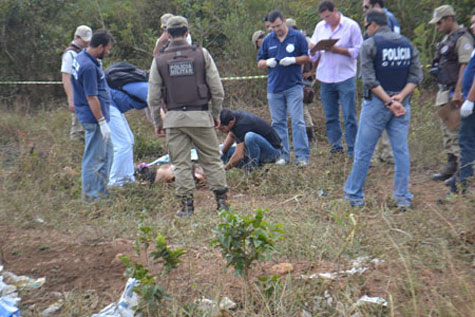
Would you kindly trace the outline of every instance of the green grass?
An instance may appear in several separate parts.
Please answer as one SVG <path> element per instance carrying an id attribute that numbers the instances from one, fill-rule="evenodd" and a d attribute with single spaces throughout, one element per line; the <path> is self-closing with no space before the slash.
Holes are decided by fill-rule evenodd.
<path id="1" fill-rule="evenodd" d="M 413 101 L 411 130 L 409 138 L 412 164 L 411 189 L 415 196 L 413 208 L 405 213 L 397 213 L 392 206 L 392 172 L 390 167 L 379 165 L 369 171 L 366 186 L 366 207 L 352 210 L 342 199 L 342 185 L 351 170 L 352 162 L 344 157 L 332 161 L 328 159 L 326 143 L 322 141 L 313 149 L 309 166 L 303 170 L 291 165 L 287 167 L 271 166 L 268 171 L 244 178 L 241 170 L 228 171 L 229 197 L 234 210 L 244 214 L 260 208 L 269 209 L 266 221 L 283 224 L 285 239 L 276 243 L 277 251 L 269 262 L 258 264 L 251 270 L 251 281 L 262 275 L 271 275 L 270 265 L 288 261 L 296 267 L 294 273 L 280 278 L 269 298 L 256 286 L 246 287 L 241 279 L 233 276 L 232 270 L 225 270 L 225 263 L 219 252 L 208 245 L 213 236 L 211 229 L 219 224 L 212 193 L 205 189 L 197 189 L 195 197 L 196 215 L 190 219 L 178 219 L 173 216 L 177 206 L 172 185 L 156 185 L 152 187 L 136 184 L 112 191 L 112 202 L 87 205 L 81 202 L 80 168 L 82 147 L 69 141 L 70 115 L 65 109 L 24 114 L 19 111 L 5 111 L 0 118 L 1 169 L 0 174 L 0 224 L 7 224 L 28 230 L 32 228 L 68 233 L 74 241 L 87 244 L 111 241 L 116 238 L 135 239 L 139 219 L 165 236 L 173 248 L 184 248 L 188 251 L 177 271 L 172 272 L 168 280 L 158 281 L 167 286 L 173 300 L 163 302 L 163 311 L 149 314 L 164 316 L 207 316 L 197 310 L 194 300 L 203 297 L 216 299 L 226 295 L 239 304 L 234 316 L 301 316 L 304 309 L 313 316 L 350 316 L 359 310 L 361 316 L 470 316 L 475 310 L 475 280 L 473 271 L 475 248 L 472 241 L 463 237 L 474 235 L 475 221 L 475 198 L 473 193 L 438 204 L 436 199 L 445 198 L 447 188 L 430 180 L 430 175 L 444 160 L 438 122 L 433 116 L 432 97 L 426 92 Z M 99 291 L 75 288 L 66 296 L 61 315 L 80 316 L 95 313 L 117 298 L 121 290 Z M 165 151 L 164 141 L 155 139 L 152 128 L 141 112 L 127 114 L 137 142 L 136 161 L 154 160 Z M 303 280 L 300 275 L 349 269 L 351 261 L 360 256 L 382 259 L 385 263 L 362 274 L 344 277 L 334 281 L 321 279 Z M 389 308 L 354 306 L 355 302 L 364 294 L 386 298 Z M 34 315 L 40 312 L 39 308 L 28 309 L 31 304 L 22 304 L 22 315 Z M 243 107 L 268 119 L 267 108 Z M 39 216 L 49 225 L 42 227 L 34 222 Z M 312 113 L 321 114 L 320 105 L 311 105 Z M 319 135 L 325 130 L 322 126 L 316 126 Z M 325 298 L 325 292 L 331 296 L 331 302 Z"/>

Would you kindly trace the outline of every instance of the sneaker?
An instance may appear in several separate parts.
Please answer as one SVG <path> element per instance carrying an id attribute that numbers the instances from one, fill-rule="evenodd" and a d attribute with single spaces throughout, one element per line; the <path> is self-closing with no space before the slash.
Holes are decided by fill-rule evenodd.
<path id="1" fill-rule="evenodd" d="M 275 163 L 275 164 L 280 166 L 287 165 L 288 163 L 288 161 L 286 159 L 282 158 L 278 159 Z"/>
<path id="2" fill-rule="evenodd" d="M 395 206 L 400 209 L 400 210 L 405 211 L 412 206 L 410 200 L 398 200 L 400 201 L 396 201 Z"/>
<path id="3" fill-rule="evenodd" d="M 299 167 L 303 168 L 307 166 L 308 164 L 309 163 L 305 160 L 301 160 L 296 163 L 297 167 Z"/>

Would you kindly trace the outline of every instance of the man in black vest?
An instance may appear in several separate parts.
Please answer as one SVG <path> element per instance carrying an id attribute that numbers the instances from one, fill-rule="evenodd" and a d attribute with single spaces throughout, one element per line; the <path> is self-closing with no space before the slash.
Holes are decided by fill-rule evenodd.
<path id="1" fill-rule="evenodd" d="M 220 159 L 219 144 L 214 127 L 219 126 L 219 117 L 224 97 L 224 90 L 215 64 L 211 56 L 206 49 L 193 46 L 187 43 L 186 38 L 188 34 L 188 22 L 184 17 L 174 16 L 167 21 L 167 32 L 171 37 L 171 41 L 168 47 L 155 57 L 152 64 L 149 81 L 148 103 L 152 113 L 156 135 L 162 137 L 166 135 L 168 148 L 172 164 L 176 166 L 175 172 L 176 180 L 176 193 L 181 201 L 181 209 L 177 211 L 177 216 L 190 216 L 194 213 L 193 200 L 193 192 L 195 185 L 192 175 L 192 163 L 190 157 L 190 151 L 194 146 L 198 153 L 201 165 L 207 176 L 208 185 L 214 192 L 217 203 L 217 210 L 227 209 L 227 188 L 226 177 L 223 165 Z M 166 112 L 163 122 L 160 116 L 161 101 L 162 97 L 166 107 Z M 210 108 L 207 104 L 211 99 Z"/>
<path id="2" fill-rule="evenodd" d="M 228 133 L 222 148 L 222 158 L 225 164 L 225 171 L 236 167 L 244 167 L 246 172 L 250 172 L 266 163 L 273 163 L 282 155 L 282 149 L 281 140 L 278 134 L 266 121 L 254 114 L 240 110 L 233 111 L 229 109 L 225 108 L 221 111 L 219 130 L 224 133 Z M 237 144 L 235 148 L 232 147 L 235 141 Z"/>
<path id="3" fill-rule="evenodd" d="M 439 88 L 436 99 L 436 106 L 440 109 L 439 114 L 446 113 L 447 108 L 451 108 L 458 116 L 459 112 L 458 109 L 463 102 L 462 93 L 462 77 L 466 66 L 470 59 L 471 53 L 473 49 L 473 40 L 468 31 L 457 24 L 453 7 L 449 5 L 444 5 L 434 9 L 433 19 L 428 23 L 435 24 L 438 31 L 446 35 L 438 45 L 435 58 L 432 65 L 431 74 L 435 75 Z M 441 119 L 441 126 L 443 134 L 444 151 L 447 155 L 448 163 L 444 171 L 433 175 L 433 179 L 439 181 L 444 181 L 454 175 L 457 170 L 460 149 L 458 143 L 459 128 L 450 127 L 448 116 L 440 115 Z"/>
<path id="4" fill-rule="evenodd" d="M 84 141 L 84 130 L 75 113 L 73 91 L 71 80 L 72 66 L 75 58 L 83 49 L 87 47 L 92 37 L 92 31 L 90 27 L 83 25 L 77 27 L 73 40 L 65 50 L 62 56 L 62 60 L 61 69 L 63 86 L 68 100 L 68 109 L 71 111 L 72 123 L 70 134 L 71 141 L 72 140 Z"/>
<path id="5" fill-rule="evenodd" d="M 383 131 L 386 130 L 391 144 L 395 160 L 395 170 L 393 194 L 397 207 L 405 208 L 410 206 L 413 195 L 408 190 L 410 167 L 409 150 L 407 141 L 410 119 L 410 97 L 412 92 L 422 79 L 418 53 L 407 38 L 390 31 L 387 25 L 387 17 L 384 11 L 380 9 L 372 9 L 367 12 L 365 19 L 365 27 L 370 38 L 364 41 L 360 53 L 365 98 L 360 115 L 360 122 L 356 138 L 354 161 L 353 167 L 344 187 L 345 199 L 349 201 L 352 206 L 362 206 L 364 197 L 363 190 L 368 170 L 375 146 Z"/>

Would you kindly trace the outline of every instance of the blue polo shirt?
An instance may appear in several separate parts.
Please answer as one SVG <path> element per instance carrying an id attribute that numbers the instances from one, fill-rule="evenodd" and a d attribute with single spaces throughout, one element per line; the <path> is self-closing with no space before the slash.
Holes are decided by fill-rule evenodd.
<path id="1" fill-rule="evenodd" d="M 309 54 L 308 53 L 308 45 L 305 36 L 299 31 L 289 28 L 288 33 L 283 42 L 280 42 L 275 33 L 273 32 L 265 38 L 258 53 L 257 60 L 265 60 L 274 57 L 279 61 L 285 57 L 297 57 Z M 278 93 L 293 87 L 296 85 L 302 85 L 302 66 L 297 64 L 286 66 L 282 66 L 278 64 L 273 68 L 268 68 L 268 93 Z"/>
<path id="2" fill-rule="evenodd" d="M 383 8 L 387 16 L 388 24 L 389 29 L 394 32 L 400 34 L 400 26 L 399 22 L 392 12 L 385 8 Z"/>
<path id="3" fill-rule="evenodd" d="M 112 101 L 111 105 L 115 107 L 122 113 L 124 113 L 132 109 L 136 109 L 138 110 L 143 109 L 147 107 L 148 82 L 133 82 L 125 85 L 121 88 L 128 93 L 125 93 L 122 91 L 110 88 L 111 100 Z M 130 97 L 129 95 L 136 97 L 136 99 Z"/>
<path id="4" fill-rule="evenodd" d="M 97 96 L 100 103 L 102 112 L 107 122 L 110 120 L 109 110 L 111 99 L 103 70 L 98 60 L 84 50 L 79 53 L 73 63 L 72 72 L 72 81 L 74 96 L 74 104 L 78 118 L 81 123 L 98 123 L 90 108 L 87 100 L 87 96 Z"/>
<path id="5" fill-rule="evenodd" d="M 462 83 L 462 92 L 464 99 L 467 99 L 468 95 L 473 84 L 473 83 L 475 76 L 475 49 L 472 54 L 471 58 L 468 64 L 465 69 L 463 76 Z"/>

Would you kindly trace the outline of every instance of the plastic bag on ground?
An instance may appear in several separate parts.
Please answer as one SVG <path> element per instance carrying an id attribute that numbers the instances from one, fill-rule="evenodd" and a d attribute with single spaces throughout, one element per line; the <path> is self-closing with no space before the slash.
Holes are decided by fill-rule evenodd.
<path id="1" fill-rule="evenodd" d="M 133 317 L 135 313 L 135 309 L 139 302 L 139 298 L 137 294 L 133 292 L 133 288 L 138 285 L 138 281 L 133 278 L 129 278 L 122 294 L 118 303 L 113 303 L 104 308 L 102 311 L 97 314 L 92 315 L 92 317 Z"/>

